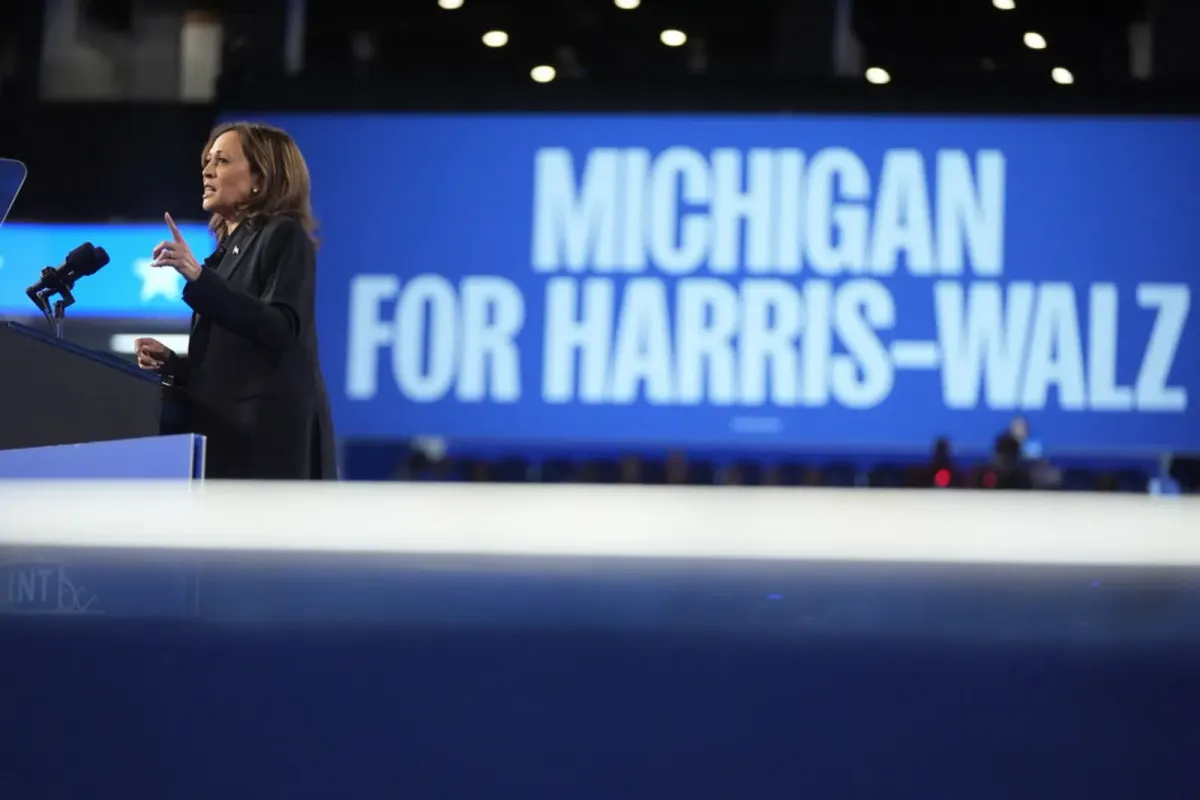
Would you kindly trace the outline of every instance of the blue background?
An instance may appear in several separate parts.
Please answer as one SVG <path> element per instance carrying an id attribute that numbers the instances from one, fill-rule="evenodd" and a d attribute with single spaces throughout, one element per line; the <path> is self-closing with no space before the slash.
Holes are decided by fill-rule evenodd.
<path id="1" fill-rule="evenodd" d="M 36 282 L 42 267 L 60 265 L 72 249 L 87 241 L 106 249 L 111 262 L 99 272 L 80 281 L 73 290 L 77 302 L 67 311 L 70 317 L 161 318 L 190 318 L 191 310 L 177 294 L 170 298 L 161 293 L 142 301 L 143 282 L 136 268 L 137 261 L 149 257 L 154 246 L 170 235 L 165 224 L 38 224 L 7 222 L 0 226 L 0 316 L 31 316 L 39 313 L 25 294 L 25 288 Z M 205 258 L 214 247 L 206 224 L 188 223 L 180 226 L 197 257 Z"/>
<path id="2" fill-rule="evenodd" d="M 459 442 L 560 443 L 849 452 L 926 449 L 935 436 L 949 436 L 959 451 L 986 449 L 1014 411 L 945 408 L 939 371 L 897 371 L 893 391 L 881 405 L 861 412 L 837 406 L 785 409 L 696 406 L 546 404 L 541 401 L 545 277 L 530 268 L 534 153 L 542 147 L 566 147 L 579 162 L 594 147 L 692 147 L 704 153 L 719 147 L 850 148 L 866 162 L 874 185 L 885 150 L 916 147 L 930 165 L 937 149 L 1001 149 L 1007 162 L 1003 281 L 1066 282 L 1074 286 L 1086 349 L 1088 285 L 1112 281 L 1120 291 L 1118 382 L 1129 385 L 1140 365 L 1155 314 L 1135 306 L 1136 284 L 1155 281 L 1198 286 L 1190 228 L 1200 216 L 1200 198 L 1187 181 L 1200 170 L 1200 123 L 1188 120 L 920 119 L 852 117 L 274 115 L 267 118 L 295 135 L 310 165 L 322 238 L 318 305 L 324 366 L 340 436 L 354 440 L 397 439 L 432 433 Z M 501 275 L 513 281 L 524 294 L 525 320 L 521 335 L 522 400 L 516 404 L 460 403 L 452 397 L 430 404 L 409 402 L 392 383 L 387 347 L 380 354 L 379 393 L 370 401 L 350 401 L 345 393 L 350 280 L 359 273 L 439 274 L 454 282 L 467 275 Z M 163 225 L 32 226 L 8 224 L 0 229 L 0 314 L 30 314 L 24 290 L 41 266 L 60 263 L 71 248 L 88 239 L 108 249 L 113 263 L 81 286 L 75 316 L 187 318 L 183 302 L 159 297 L 143 302 L 135 265 L 163 235 Z M 1048 454 L 1146 454 L 1163 451 L 1200 450 L 1200 418 L 1195 410 L 1200 378 L 1194 310 L 1181 337 L 1169 383 L 1187 388 L 1192 400 L 1186 413 L 1061 412 L 1052 389 L 1046 410 L 1026 412 Z M 896 300 L 897 325 L 881 339 L 933 339 L 933 280 L 899 274 L 881 280 Z M 748 414 L 778 416 L 782 429 L 766 434 L 736 432 L 731 422 Z M 191 225 L 186 234 L 199 255 L 211 246 L 203 225 Z"/>
<path id="3" fill-rule="evenodd" d="M 1076 287 L 1086 347 L 1088 284 L 1113 281 L 1121 291 L 1118 381 L 1131 383 L 1155 316 L 1136 307 L 1133 295 L 1137 282 L 1197 283 L 1191 230 L 1200 213 L 1200 199 L 1187 177 L 1200 171 L 1200 122 L 1152 121 L 652 116 L 298 116 L 269 117 L 297 137 L 313 173 L 316 211 L 322 224 L 320 301 L 324 366 L 341 435 L 358 438 L 437 434 L 455 438 L 532 442 L 558 440 L 747 447 L 925 448 L 937 435 L 950 435 L 958 448 L 987 447 L 1013 412 L 945 409 L 938 373 L 898 372 L 892 396 L 872 411 L 853 411 L 838 407 L 784 410 L 784 431 L 762 438 L 731 431 L 737 408 L 551 405 L 540 402 L 544 277 L 530 269 L 534 153 L 544 146 L 568 147 L 579 160 L 592 148 L 690 146 L 704 152 L 716 147 L 848 147 L 866 161 L 875 184 L 883 153 L 890 148 L 917 147 L 929 160 L 938 149 L 1001 149 L 1007 160 L 1004 280 L 1067 281 Z M 348 283 L 354 273 L 433 274 L 455 279 L 469 274 L 499 274 L 514 280 L 525 294 L 526 318 L 521 338 L 523 397 L 517 404 L 410 403 L 395 390 L 388 363 L 380 364 L 380 391 L 371 401 L 353 402 L 345 397 Z M 1200 448 L 1200 420 L 1192 407 L 1184 415 L 1045 411 L 1028 414 L 1048 451 L 1123 452 Z M 899 274 L 884 281 L 897 302 L 897 325 L 888 338 L 932 338 L 932 281 Z M 1190 343 L 1196 339 L 1195 314 L 1189 315 L 1169 383 L 1200 391 L 1200 367 Z"/>

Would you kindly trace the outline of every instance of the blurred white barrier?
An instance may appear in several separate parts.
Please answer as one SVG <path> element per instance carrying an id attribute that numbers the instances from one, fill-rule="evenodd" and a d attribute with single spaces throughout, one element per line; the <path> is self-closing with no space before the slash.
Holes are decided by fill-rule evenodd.
<path id="1" fill-rule="evenodd" d="M 1200 501 L 1123 495 L 855 490 L 424 484 L 210 484 L 200 490 L 155 483 L 42 483 L 11 481 L 0 483 L 0 547 L 70 547 L 522 556 L 1046 564 L 1200 565 Z"/>

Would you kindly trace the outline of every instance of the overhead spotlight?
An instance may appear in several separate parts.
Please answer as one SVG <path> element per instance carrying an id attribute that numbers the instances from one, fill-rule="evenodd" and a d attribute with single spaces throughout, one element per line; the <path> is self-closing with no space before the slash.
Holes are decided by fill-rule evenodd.
<path id="1" fill-rule="evenodd" d="M 464 0 L 438 0 L 439 7 L 445 10 L 457 10 L 463 7 Z"/>
<path id="2" fill-rule="evenodd" d="M 497 48 L 505 46 L 509 42 L 509 37 L 506 32 L 498 30 L 493 30 L 485 33 L 482 38 L 483 44 L 490 48 Z"/>
<path id="3" fill-rule="evenodd" d="M 1047 43 L 1044 37 L 1040 34 L 1036 32 L 1026 32 L 1023 37 L 1023 42 L 1029 49 L 1040 50 L 1047 48 Z"/>
<path id="4" fill-rule="evenodd" d="M 540 65 L 533 68 L 530 73 L 532 80 L 539 83 L 548 83 L 554 80 L 556 76 L 556 71 L 554 67 L 547 65 Z"/>
<path id="5" fill-rule="evenodd" d="M 865 72 L 865 77 L 868 82 L 873 84 L 880 85 L 889 83 L 891 79 L 890 75 L 885 69 L 878 67 L 870 67 Z"/>
<path id="6" fill-rule="evenodd" d="M 640 6 L 640 0 L 614 0 L 614 3 L 617 8 L 623 10 L 634 10 Z"/>
<path id="7" fill-rule="evenodd" d="M 668 29 L 661 32 L 660 39 L 663 44 L 669 47 L 678 47 L 684 45 L 687 41 L 687 37 L 685 33 L 679 30 L 673 29 Z"/>
<path id="8" fill-rule="evenodd" d="M 1074 79 L 1073 75 L 1068 69 L 1061 67 L 1054 67 L 1051 72 L 1051 76 L 1055 83 L 1062 85 L 1069 85 L 1074 83 Z"/>
<path id="9" fill-rule="evenodd" d="M 1015 9 L 1015 4 L 1014 0 L 992 0 L 993 6 L 999 10 L 1009 11 Z"/>

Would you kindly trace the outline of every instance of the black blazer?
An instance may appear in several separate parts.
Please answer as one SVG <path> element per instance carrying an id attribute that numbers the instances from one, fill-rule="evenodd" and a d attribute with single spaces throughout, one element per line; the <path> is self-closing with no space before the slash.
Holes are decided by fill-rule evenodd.
<path id="1" fill-rule="evenodd" d="M 336 457 L 331 411 L 319 363 L 315 315 L 315 247 L 300 222 L 287 217 L 249 219 L 238 227 L 222 247 L 207 260 L 199 278 L 185 285 L 182 298 L 194 311 L 187 357 L 175 359 L 167 370 L 189 399 L 187 428 L 207 436 L 207 476 L 212 478 L 281 479 L 336 479 Z"/>

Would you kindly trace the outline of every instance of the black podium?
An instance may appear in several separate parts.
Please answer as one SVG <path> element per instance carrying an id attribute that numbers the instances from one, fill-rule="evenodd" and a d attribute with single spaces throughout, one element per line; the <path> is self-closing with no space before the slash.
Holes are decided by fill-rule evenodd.
<path id="1" fill-rule="evenodd" d="M 13 322 L 0 322 L 0 374 L 5 382 L 0 392 L 0 450 L 140 438 L 184 432 L 184 401 L 162 385 L 161 378 L 115 356 L 87 349 L 56 338 L 49 333 Z"/>

